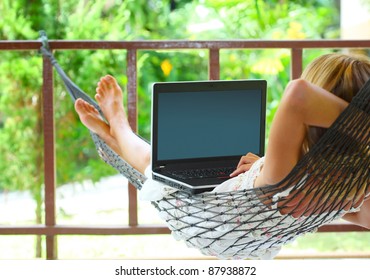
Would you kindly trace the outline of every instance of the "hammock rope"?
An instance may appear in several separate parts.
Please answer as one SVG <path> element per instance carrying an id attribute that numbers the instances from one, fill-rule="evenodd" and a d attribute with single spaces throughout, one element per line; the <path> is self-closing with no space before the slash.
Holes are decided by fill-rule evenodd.
<path id="1" fill-rule="evenodd" d="M 304 234 L 316 231 L 318 227 L 340 218 L 346 213 L 357 210 L 369 194 L 370 140 L 370 79 L 363 87 L 348 106 L 314 146 L 302 158 L 288 175 L 278 184 L 243 190 L 224 192 L 210 192 L 194 195 L 190 195 L 179 191 L 169 194 L 157 201 L 152 202 L 171 230 L 176 239 L 184 240 L 187 245 L 198 249 L 205 254 L 214 255 L 220 258 L 272 258 L 278 248 Z M 139 191 L 147 178 L 126 162 L 117 154 L 97 135 L 90 131 L 92 139 L 101 158 L 129 180 Z M 71 81 L 57 62 L 48 47 L 45 33 L 41 33 L 41 53 L 49 59 L 64 83 L 73 101 L 80 97 L 93 105 L 103 115 L 97 103 Z"/>

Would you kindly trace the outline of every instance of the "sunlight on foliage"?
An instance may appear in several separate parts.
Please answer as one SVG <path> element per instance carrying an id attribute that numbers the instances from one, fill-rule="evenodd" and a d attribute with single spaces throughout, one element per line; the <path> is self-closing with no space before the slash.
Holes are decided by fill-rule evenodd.
<path id="1" fill-rule="evenodd" d="M 289 23 L 289 28 L 287 31 L 287 37 L 290 39 L 305 39 L 306 37 L 305 33 L 302 30 L 303 28 L 301 24 L 297 22 L 294 21 Z"/>
<path id="2" fill-rule="evenodd" d="M 269 58 L 261 58 L 257 63 L 252 66 L 252 71 L 259 74 L 272 75 L 276 75 L 280 72 L 284 70 L 284 67 L 279 59 Z"/>

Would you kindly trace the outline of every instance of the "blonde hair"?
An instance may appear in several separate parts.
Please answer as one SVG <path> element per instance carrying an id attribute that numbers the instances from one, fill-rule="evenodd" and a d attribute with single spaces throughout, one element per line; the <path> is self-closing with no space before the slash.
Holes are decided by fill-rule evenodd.
<path id="1" fill-rule="evenodd" d="M 360 89 L 370 78 L 370 60 L 366 55 L 334 53 L 320 56 L 311 62 L 304 71 L 301 76 L 304 79 L 314 84 L 319 86 L 345 100 L 349 103 Z M 306 153 L 312 145 L 316 143 L 326 130 L 327 129 L 316 127 L 308 127 L 306 140 L 303 149 Z"/>

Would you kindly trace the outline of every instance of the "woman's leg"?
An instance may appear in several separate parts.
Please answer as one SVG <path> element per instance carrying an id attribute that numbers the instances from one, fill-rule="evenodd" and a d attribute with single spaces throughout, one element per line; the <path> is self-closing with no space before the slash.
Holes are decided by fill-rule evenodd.
<path id="1" fill-rule="evenodd" d="M 89 129 L 93 132 L 101 137 L 107 144 L 109 146 L 118 154 L 122 156 L 120 149 L 117 142 L 115 138 L 111 136 L 110 132 L 110 128 L 108 124 L 102 119 L 99 113 L 92 105 L 81 99 L 77 99 L 75 103 L 75 109 L 79 116 L 82 123 Z"/>
<path id="2" fill-rule="evenodd" d="M 150 145 L 136 135 L 132 130 L 129 124 L 123 104 L 123 96 L 122 91 L 117 82 L 112 76 L 107 75 L 102 78 L 98 84 L 95 97 L 103 113 L 109 124 L 110 131 L 110 135 L 115 139 L 120 150 L 120 155 L 131 165 L 140 172 L 144 174 L 145 169 L 150 163 L 150 151 L 151 153 Z"/>
<path id="3" fill-rule="evenodd" d="M 101 118 L 99 113 L 92 105 L 81 99 L 76 100 L 75 104 L 75 108 L 79 116 L 81 121 L 85 126 L 98 135 L 118 154 L 126 161 L 144 175 L 145 168 L 150 164 L 150 146 L 133 132 L 128 122 L 123 105 L 122 92 L 115 79 L 110 76 L 104 76 L 100 81 L 96 90 L 96 98 L 109 124 L 108 124 Z"/>
<path id="4" fill-rule="evenodd" d="M 287 87 L 275 116 L 270 132 L 267 150 L 266 149 L 265 163 L 260 175 L 256 181 L 256 186 L 276 184 L 286 177 L 296 164 L 302 155 L 302 148 L 303 142 L 306 136 L 306 126 L 329 127 L 346 107 L 348 103 L 323 89 L 301 79 L 290 82 Z"/>

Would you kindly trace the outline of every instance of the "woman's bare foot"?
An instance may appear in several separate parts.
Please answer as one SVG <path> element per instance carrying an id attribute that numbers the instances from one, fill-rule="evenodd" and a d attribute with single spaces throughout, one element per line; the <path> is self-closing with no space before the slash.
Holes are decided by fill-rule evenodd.
<path id="1" fill-rule="evenodd" d="M 110 135 L 116 140 L 121 152 L 121 157 L 143 174 L 150 161 L 150 145 L 144 141 L 134 133 L 129 124 L 123 104 L 123 96 L 122 91 L 117 82 L 112 76 L 108 75 L 102 77 L 98 84 L 95 97 L 105 117 L 109 123 L 110 131 Z"/>
<path id="2" fill-rule="evenodd" d="M 108 124 L 102 119 L 98 111 L 90 104 L 80 98 L 75 101 L 75 109 L 78 114 L 81 121 L 87 128 L 96 134 L 106 142 L 116 153 L 120 154 L 120 150 L 116 140 L 110 134 L 110 128 Z"/>
<path id="3" fill-rule="evenodd" d="M 99 112 L 90 104 L 83 100 L 83 99 L 80 98 L 76 100 L 75 105 L 75 109 L 79 116 L 81 121 L 88 129 L 97 134 L 100 136 L 102 136 L 108 132 L 109 134 L 109 127 L 103 120 L 100 116 Z"/>
<path id="4" fill-rule="evenodd" d="M 123 106 L 123 94 L 121 89 L 114 77 L 107 75 L 102 77 L 98 83 L 98 87 L 96 89 L 96 93 L 95 97 L 101 109 L 111 128 L 111 133 L 113 136 L 120 131 L 116 131 L 115 127 L 117 126 L 121 127 L 117 130 L 126 129 L 131 129 L 128 122 L 127 117 L 125 110 Z"/>

